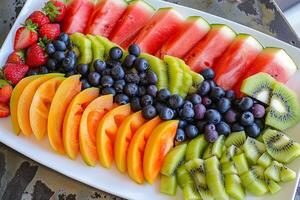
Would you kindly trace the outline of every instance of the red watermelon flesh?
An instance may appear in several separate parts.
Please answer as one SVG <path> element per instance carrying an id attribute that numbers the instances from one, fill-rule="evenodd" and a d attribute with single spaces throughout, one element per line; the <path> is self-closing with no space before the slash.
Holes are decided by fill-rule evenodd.
<path id="1" fill-rule="evenodd" d="M 211 24 L 211 29 L 207 34 L 184 58 L 185 62 L 190 66 L 193 71 L 197 72 L 201 72 L 203 69 L 212 67 L 222 55 L 232 42 L 236 35 L 234 31 L 227 26 L 222 24 Z"/>
<path id="2" fill-rule="evenodd" d="M 96 6 L 93 13 L 92 13 L 88 23 L 88 25 L 85 31 L 86 34 L 99 35 L 103 36 L 104 37 L 108 37 L 114 28 L 116 24 L 125 11 L 127 7 L 127 3 L 123 0 L 101 0 Z"/>
<path id="3" fill-rule="evenodd" d="M 296 65 L 286 52 L 282 49 L 278 48 L 265 48 L 256 58 L 252 63 L 251 66 L 245 75 L 240 78 L 238 82 L 234 87 L 235 91 L 239 93 L 242 82 L 248 77 L 249 77 L 260 72 L 268 73 L 269 74 L 278 81 L 284 83 L 286 83 L 293 74 L 297 71 L 297 67 Z"/>
<path id="4" fill-rule="evenodd" d="M 133 1 L 130 3 L 122 17 L 119 19 L 116 25 L 109 38 L 113 42 L 119 45 L 136 35 L 137 32 L 143 28 L 146 23 L 150 20 L 155 11 L 151 6 L 142 0 L 136 0 L 138 1 Z"/>
<path id="5" fill-rule="evenodd" d="M 247 71 L 254 60 L 262 50 L 263 47 L 261 45 L 256 39 L 249 35 L 245 34 L 239 34 L 232 43 L 214 67 L 216 75 L 215 79 L 217 84 L 225 89 L 232 89 L 233 87 L 238 81 Z"/>
<path id="6" fill-rule="evenodd" d="M 154 55 L 172 35 L 176 33 L 179 29 L 183 22 L 182 16 L 176 11 L 172 8 L 160 8 L 154 15 L 146 25 L 137 36 L 133 42 L 140 46 L 142 52 L 147 53 Z"/>
<path id="7" fill-rule="evenodd" d="M 68 33 L 68 34 L 72 34 L 76 32 L 80 32 L 83 33 L 86 27 L 86 25 L 89 19 L 90 13 L 92 13 L 94 8 L 94 4 L 89 0 L 72 0 L 68 5 L 65 18 L 64 19 L 62 23 L 62 31 Z"/>
<path id="8" fill-rule="evenodd" d="M 198 16 L 190 16 L 184 23 L 178 33 L 173 35 L 163 46 L 157 53 L 156 56 L 157 56 L 163 59 L 164 55 L 170 55 L 175 57 L 182 58 L 204 37 L 206 35 L 210 28 L 209 24 L 202 18 Z"/>
<path id="9" fill-rule="evenodd" d="M 134 43 L 135 38 L 136 38 L 139 33 L 138 31 L 136 34 L 131 37 L 127 39 L 119 45 L 124 49 L 128 49 L 129 46 Z"/>

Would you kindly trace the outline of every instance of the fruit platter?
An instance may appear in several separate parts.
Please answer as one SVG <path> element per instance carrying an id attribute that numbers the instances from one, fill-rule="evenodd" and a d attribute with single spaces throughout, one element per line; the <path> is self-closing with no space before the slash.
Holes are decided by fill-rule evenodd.
<path id="1" fill-rule="evenodd" d="M 0 141 L 8 146 L 30 158 L 62 174 L 96 188 L 127 199 L 150 200 L 176 199 L 193 200 L 283 200 L 292 200 L 296 192 L 300 169 L 300 102 L 300 85 L 298 68 L 300 64 L 300 50 L 288 44 L 237 23 L 193 9 L 157 0 L 136 0 L 132 1 L 116 0 L 71 0 L 67 2 L 55 0 L 28 0 L 2 46 L 0 53 Z"/>

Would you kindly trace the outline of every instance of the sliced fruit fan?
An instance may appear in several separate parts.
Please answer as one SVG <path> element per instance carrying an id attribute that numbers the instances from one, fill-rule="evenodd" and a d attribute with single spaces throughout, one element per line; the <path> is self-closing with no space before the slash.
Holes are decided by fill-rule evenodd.
<path id="1" fill-rule="evenodd" d="M 168 195 L 175 195 L 178 186 L 183 190 L 184 200 L 219 200 L 234 199 L 241 200 L 246 198 L 246 191 L 258 196 L 281 191 L 280 183 L 294 180 L 297 174 L 286 166 L 300 155 L 300 145 L 283 132 L 300 121 L 300 109 L 297 95 L 283 84 L 297 71 L 296 65 L 283 49 L 263 47 L 255 38 L 247 34 L 237 34 L 229 27 L 223 24 L 209 24 L 200 16 L 191 16 L 185 19 L 173 8 L 161 8 L 156 10 L 144 1 L 102 0 L 98 2 L 86 0 L 72 0 L 67 4 L 54 0 L 49 0 L 41 11 L 34 11 L 16 32 L 14 42 L 14 51 L 9 56 L 0 74 L 0 117 L 11 116 L 14 132 L 28 137 L 34 135 L 38 141 L 47 137 L 54 151 L 75 160 L 80 153 L 87 166 L 95 166 L 99 163 L 102 167 L 111 168 L 114 163 L 121 173 L 127 173 L 130 178 L 138 184 L 142 184 L 146 181 L 151 184 L 159 177 L 161 178 L 161 192 Z"/>

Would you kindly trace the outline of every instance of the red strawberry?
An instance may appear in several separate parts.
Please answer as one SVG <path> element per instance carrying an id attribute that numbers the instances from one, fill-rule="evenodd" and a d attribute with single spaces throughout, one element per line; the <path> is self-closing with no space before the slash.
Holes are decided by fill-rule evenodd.
<path id="1" fill-rule="evenodd" d="M 49 0 L 51 1 L 48 1 L 43 9 L 43 10 L 49 17 L 52 22 L 60 22 L 64 19 L 66 12 L 66 7 L 64 3 L 59 1 L 53 0 Z"/>
<path id="2" fill-rule="evenodd" d="M 10 110 L 8 104 L 0 103 L 0 118 L 4 118 L 9 116 L 10 112 Z"/>
<path id="3" fill-rule="evenodd" d="M 45 38 L 45 37 L 49 40 L 55 40 L 59 37 L 60 33 L 60 25 L 58 24 L 46 24 L 41 27 L 40 27 L 39 31 L 40 35 L 41 38 Z"/>
<path id="4" fill-rule="evenodd" d="M 13 87 L 12 86 L 8 84 L 9 85 L 5 85 L 1 88 L 0 89 L 0 103 L 9 103 L 10 99 L 13 89 Z"/>
<path id="5" fill-rule="evenodd" d="M 43 46 L 42 44 L 38 43 L 39 44 L 35 44 L 29 47 L 26 54 L 26 64 L 32 68 L 38 67 L 45 64 L 47 60 L 47 56 Z"/>
<path id="6" fill-rule="evenodd" d="M 24 64 L 25 62 L 25 55 L 23 50 L 17 50 L 19 51 L 15 51 L 10 54 L 7 60 L 7 64 L 8 63 Z"/>
<path id="7" fill-rule="evenodd" d="M 14 45 L 14 49 L 16 50 L 23 49 L 27 48 L 38 41 L 38 34 L 36 31 L 37 25 L 32 23 L 32 21 L 30 20 L 28 20 L 25 26 L 26 27 L 20 27 L 17 31 L 15 36 Z"/>
<path id="8" fill-rule="evenodd" d="M 30 20 L 34 23 L 38 25 L 38 27 L 40 27 L 46 24 L 49 24 L 50 22 L 50 21 L 49 17 L 44 14 L 43 12 L 39 11 L 34 11 L 27 19 L 26 21 Z"/>
<path id="9" fill-rule="evenodd" d="M 26 65 L 24 64 L 20 64 L 8 63 L 3 67 L 3 71 L 5 79 L 9 81 L 14 85 L 16 85 L 26 74 L 29 69 L 30 68 Z"/>

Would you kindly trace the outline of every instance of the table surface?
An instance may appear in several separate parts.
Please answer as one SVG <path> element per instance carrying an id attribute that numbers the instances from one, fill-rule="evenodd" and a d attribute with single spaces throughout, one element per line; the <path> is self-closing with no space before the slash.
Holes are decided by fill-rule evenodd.
<path id="1" fill-rule="evenodd" d="M 110 199 L 122 199 L 95 189 L 73 180 L 58 173 L 29 159 L 0 143 L 0 199 L 5 200 L 67 200 L 84 199 L 89 200 Z M 300 48 L 300 42 L 298 37 L 286 21 L 277 5 L 271 0 L 168 0 L 168 1 L 191 7 L 205 11 L 237 22 L 256 29 L 270 35 L 294 45 Z M 0 45 L 1 45 L 14 21 L 24 4 L 26 0 L 0 0 L 0 28 Z M 298 187 L 298 191 L 295 200 L 300 200 L 300 190 Z"/>

